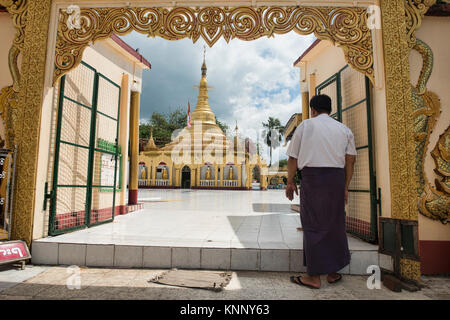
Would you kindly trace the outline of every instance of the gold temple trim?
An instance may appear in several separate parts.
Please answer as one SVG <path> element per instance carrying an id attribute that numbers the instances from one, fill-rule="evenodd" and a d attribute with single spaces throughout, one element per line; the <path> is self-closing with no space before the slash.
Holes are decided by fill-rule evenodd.
<path id="1" fill-rule="evenodd" d="M 341 47 L 344 51 L 346 60 L 352 67 L 366 75 L 374 82 L 372 39 L 370 30 L 367 26 L 367 13 L 365 8 L 318 7 L 298 7 L 243 7 L 225 8 L 217 7 L 191 8 L 186 7 L 164 8 L 81 8 L 80 17 L 81 28 L 73 29 L 68 27 L 67 22 L 71 17 L 65 9 L 60 11 L 56 49 L 54 77 L 54 84 L 62 76 L 74 68 L 81 62 L 83 50 L 90 44 L 96 41 L 110 37 L 112 33 L 119 35 L 125 35 L 134 30 L 152 37 L 158 36 L 168 40 L 177 40 L 189 37 L 195 43 L 201 36 L 208 45 L 213 46 L 222 36 L 227 42 L 235 38 L 248 41 L 265 36 L 270 37 L 276 34 L 283 34 L 293 31 L 302 35 L 314 34 L 317 38 L 331 41 Z"/>

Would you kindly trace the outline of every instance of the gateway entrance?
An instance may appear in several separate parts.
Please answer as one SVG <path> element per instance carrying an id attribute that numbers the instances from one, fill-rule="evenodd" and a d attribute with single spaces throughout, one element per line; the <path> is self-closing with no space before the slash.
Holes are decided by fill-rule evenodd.
<path id="1" fill-rule="evenodd" d="M 120 87 L 88 64 L 82 62 L 80 65 L 62 78 L 59 90 L 59 101 L 53 175 L 53 188 L 50 194 L 51 201 L 50 214 L 49 235 L 55 235 L 78 229 L 112 221 L 115 215 L 116 189 L 119 184 L 118 164 L 120 160 L 120 149 L 117 143 L 118 131 L 120 93 Z"/>

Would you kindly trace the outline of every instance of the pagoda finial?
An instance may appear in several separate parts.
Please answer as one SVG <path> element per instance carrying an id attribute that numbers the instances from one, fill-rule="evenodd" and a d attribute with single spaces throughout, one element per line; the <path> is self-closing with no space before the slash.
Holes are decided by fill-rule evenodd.
<path id="1" fill-rule="evenodd" d="M 159 150 L 159 149 L 156 145 L 153 138 L 153 127 L 150 127 L 150 137 L 145 146 L 144 147 L 144 151 L 155 151 Z"/>
<path id="2" fill-rule="evenodd" d="M 236 122 L 235 128 L 236 136 L 238 132 L 238 127 L 237 120 L 234 121 Z"/>
<path id="3" fill-rule="evenodd" d="M 202 68 L 201 67 L 202 72 L 202 76 L 206 77 L 207 68 L 206 65 L 206 46 L 204 46 L 204 52 L 203 52 L 204 54 Z"/>

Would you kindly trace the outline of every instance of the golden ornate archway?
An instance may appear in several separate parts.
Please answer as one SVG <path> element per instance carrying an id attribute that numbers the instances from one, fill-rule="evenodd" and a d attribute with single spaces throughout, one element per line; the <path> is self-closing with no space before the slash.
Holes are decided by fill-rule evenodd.
<path id="1" fill-rule="evenodd" d="M 227 41 L 234 38 L 249 40 L 294 31 L 300 34 L 314 33 L 317 38 L 330 40 L 342 48 L 348 63 L 374 81 L 372 37 L 366 24 L 367 16 L 365 8 L 347 7 L 289 7 L 269 6 L 256 8 L 252 7 L 221 8 L 217 7 L 195 8 L 81 8 L 81 29 L 71 29 L 67 27 L 68 14 L 66 10 L 59 12 L 53 79 L 54 83 L 63 75 L 75 67 L 80 62 L 84 48 L 91 43 L 108 37 L 113 33 L 124 35 L 134 30 L 152 36 L 158 36 L 171 40 L 190 38 L 195 42 L 202 36 L 211 47 L 221 36 Z M 43 101 L 52 0 L 0 0 L 0 4 L 11 13 L 17 34 L 10 51 L 9 64 L 13 82 L 9 87 L 3 88 L 0 94 L 1 111 L 8 128 L 7 146 L 18 145 L 17 170 L 17 180 L 15 185 L 13 237 L 31 242 L 35 206 L 36 180 L 42 105 Z M 414 114 L 408 61 L 409 53 L 415 43 L 415 31 L 420 25 L 422 17 L 435 0 L 382 0 L 381 5 L 386 102 L 388 127 L 391 197 L 391 217 L 405 219 L 417 220 L 416 161 L 414 154 Z M 404 259 L 402 263 L 402 274 L 409 279 L 417 279 L 420 274 L 420 263 Z M 19 73 L 17 61 L 20 52 L 22 60 Z"/>
<path id="2" fill-rule="evenodd" d="M 276 34 L 283 34 L 294 31 L 302 35 L 314 34 L 317 38 L 329 40 L 343 48 L 347 62 L 357 70 L 365 74 L 373 81 L 373 63 L 372 40 L 370 30 L 367 26 L 367 10 L 363 8 L 315 7 L 298 7 L 243 7 L 225 8 L 215 7 L 193 8 L 184 7 L 166 8 L 81 8 L 79 20 L 80 24 L 78 29 L 69 28 L 67 23 L 71 18 L 67 10 L 61 11 L 58 28 L 55 63 L 54 82 L 81 62 L 83 50 L 92 42 L 110 37 L 112 33 L 123 35 L 135 31 L 146 34 L 150 37 L 159 36 L 168 40 L 177 40 L 189 37 L 195 43 L 201 36 L 208 45 L 213 46 L 222 36 L 227 42 L 235 38 L 248 41 L 265 36 L 270 37 Z"/>

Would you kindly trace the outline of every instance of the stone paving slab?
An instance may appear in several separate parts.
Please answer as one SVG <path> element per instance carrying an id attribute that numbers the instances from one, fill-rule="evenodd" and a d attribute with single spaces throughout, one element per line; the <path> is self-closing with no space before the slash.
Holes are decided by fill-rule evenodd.
<path id="1" fill-rule="evenodd" d="M 154 276 L 164 273 L 168 269 L 116 269 L 94 268 L 80 268 L 81 289 L 68 289 L 64 282 L 71 276 L 64 267 L 50 267 L 32 278 L 0 291 L 0 300 L 60 299 L 67 300 L 94 300 L 115 299 L 124 300 L 133 299 L 172 300 L 184 299 L 205 300 L 213 299 L 224 300 L 232 299 L 241 300 L 251 300 L 255 299 L 268 300 L 401 300 L 450 300 L 450 277 L 421 277 L 426 287 L 417 292 L 411 292 L 403 291 L 399 293 L 392 292 L 385 288 L 370 290 L 366 287 L 367 276 L 345 276 L 339 284 L 330 285 L 322 277 L 322 289 L 314 290 L 294 284 L 289 281 L 289 276 L 295 274 L 287 272 L 264 272 L 242 271 L 232 272 L 232 278 L 229 284 L 220 292 L 169 286 L 148 282 Z M 5 275 L 4 271 L 0 273 L 0 278 Z"/>
<path id="2" fill-rule="evenodd" d="M 0 293 L 5 290 L 14 286 L 22 282 L 32 278 L 41 273 L 49 269 L 49 267 L 43 266 L 36 266 L 26 265 L 25 269 L 21 270 L 11 265 L 2 265 L 0 268 Z"/>
<path id="3" fill-rule="evenodd" d="M 139 198 L 145 201 L 145 209 L 122 216 L 117 216 L 114 222 L 57 236 L 37 240 L 32 243 L 33 263 L 55 265 L 74 265 L 95 267 L 148 268 L 180 267 L 184 268 L 227 269 L 232 265 L 235 270 L 249 270 L 250 266 L 256 271 L 301 271 L 299 255 L 303 248 L 303 233 L 296 229 L 300 224 L 299 214 L 290 209 L 290 202 L 285 198 L 283 190 L 253 191 L 180 190 L 139 190 Z M 353 260 L 352 265 L 341 272 L 353 274 L 364 274 L 370 264 L 379 264 L 378 247 L 350 236 L 348 241 Z M 245 256 L 247 249 L 258 250 L 253 252 L 249 262 Z M 230 255 L 235 252 L 234 258 Z"/>

